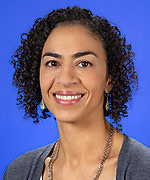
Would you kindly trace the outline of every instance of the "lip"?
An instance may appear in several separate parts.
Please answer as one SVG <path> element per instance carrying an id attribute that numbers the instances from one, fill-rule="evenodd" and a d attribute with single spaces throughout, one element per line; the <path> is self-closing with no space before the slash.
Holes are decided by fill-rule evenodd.
<path id="1" fill-rule="evenodd" d="M 55 91 L 53 94 L 53 96 L 57 104 L 58 103 L 60 105 L 73 105 L 79 102 L 84 95 L 84 93 L 76 92 L 78 91 L 73 91 L 59 90 L 60 91 Z M 58 99 L 56 96 L 56 94 L 62 96 L 75 96 L 80 95 L 82 96 L 76 99 L 72 99 L 68 100 Z"/>
<path id="2" fill-rule="evenodd" d="M 53 94 L 53 95 L 58 94 L 56 95 L 60 95 L 64 96 L 62 95 L 70 96 L 81 95 L 79 94 L 84 95 L 84 93 L 76 92 L 78 91 L 70 91 L 62 90 L 58 90 L 60 91 L 55 91 Z"/>

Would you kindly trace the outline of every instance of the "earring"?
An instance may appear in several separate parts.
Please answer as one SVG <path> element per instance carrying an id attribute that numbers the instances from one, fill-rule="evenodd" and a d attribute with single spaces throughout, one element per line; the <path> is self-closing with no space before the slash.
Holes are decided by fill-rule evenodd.
<path id="1" fill-rule="evenodd" d="M 44 110 L 45 109 L 45 105 L 43 99 L 41 101 L 41 109 Z"/>
<path id="2" fill-rule="evenodd" d="M 106 105 L 105 108 L 107 112 L 109 109 L 109 93 L 107 93 L 106 96 Z"/>

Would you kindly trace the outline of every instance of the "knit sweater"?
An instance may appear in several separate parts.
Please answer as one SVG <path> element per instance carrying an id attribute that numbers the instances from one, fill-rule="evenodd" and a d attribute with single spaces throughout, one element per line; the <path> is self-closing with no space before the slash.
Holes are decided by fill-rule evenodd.
<path id="1" fill-rule="evenodd" d="M 116 180 L 150 180 L 150 149 L 134 139 L 129 137 L 125 135 L 124 141 L 120 152 L 118 160 L 116 176 Z M 54 145 L 54 143 L 28 152 L 27 152 L 20 156 L 15 159 L 7 168 L 3 177 L 3 180 L 40 180 L 40 176 L 41 176 L 44 165 L 45 160 L 51 151 Z"/>

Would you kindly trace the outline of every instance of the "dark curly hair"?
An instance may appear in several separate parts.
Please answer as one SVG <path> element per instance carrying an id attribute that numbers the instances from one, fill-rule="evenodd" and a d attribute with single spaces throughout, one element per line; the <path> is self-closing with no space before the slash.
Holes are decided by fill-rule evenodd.
<path id="1" fill-rule="evenodd" d="M 112 89 L 109 97 L 110 107 L 107 113 L 104 107 L 104 115 L 110 117 L 111 121 L 117 125 L 117 129 L 121 129 L 120 121 L 122 117 L 127 117 L 127 102 L 132 99 L 133 90 L 136 90 L 138 86 L 138 80 L 133 61 L 134 54 L 131 49 L 131 45 L 126 43 L 126 39 L 122 37 L 120 32 L 118 28 L 110 23 L 103 17 L 93 15 L 91 11 L 87 9 L 83 9 L 76 6 L 63 9 L 54 10 L 47 15 L 46 17 L 37 19 L 29 33 L 23 33 L 21 36 L 21 44 L 17 50 L 11 58 L 11 62 L 15 68 L 15 72 L 13 78 L 13 85 L 18 88 L 18 94 L 17 103 L 20 107 L 25 109 L 25 117 L 31 117 L 35 120 L 33 121 L 38 123 L 40 118 L 47 118 L 49 115 L 47 107 L 42 113 L 41 117 L 38 112 L 38 107 L 42 99 L 39 80 L 39 73 L 41 57 L 42 50 L 45 42 L 47 38 L 51 32 L 56 26 L 60 25 L 78 24 L 86 26 L 93 34 L 99 36 L 103 44 L 106 53 L 107 61 L 107 74 L 111 75 L 113 88 Z M 106 102 L 106 96 L 104 99 L 104 105 Z"/>

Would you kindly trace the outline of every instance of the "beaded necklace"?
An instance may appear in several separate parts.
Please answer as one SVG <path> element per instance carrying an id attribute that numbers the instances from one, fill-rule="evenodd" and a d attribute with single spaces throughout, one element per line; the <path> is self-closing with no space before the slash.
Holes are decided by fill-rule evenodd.
<path id="1" fill-rule="evenodd" d="M 94 176 L 93 180 L 98 180 L 99 177 L 101 173 L 105 162 L 109 154 L 112 143 L 113 138 L 114 130 L 113 126 L 110 123 L 110 129 L 109 136 L 106 146 L 103 157 L 102 156 L 101 164 L 100 162 L 99 167 L 97 171 L 95 176 Z M 57 158 L 60 145 L 60 140 L 58 139 L 55 144 L 53 152 L 50 158 L 50 160 L 48 166 L 48 174 L 49 180 L 53 180 L 53 174 L 52 170 L 53 164 L 56 159 Z"/>

